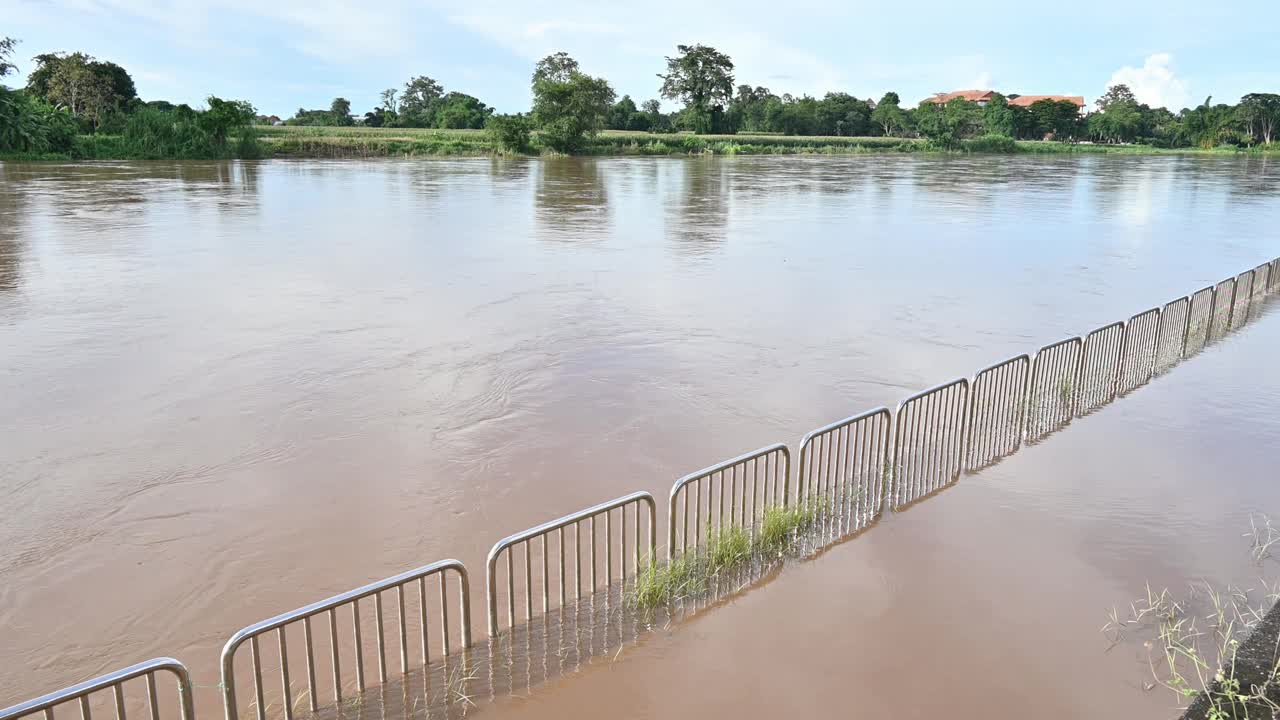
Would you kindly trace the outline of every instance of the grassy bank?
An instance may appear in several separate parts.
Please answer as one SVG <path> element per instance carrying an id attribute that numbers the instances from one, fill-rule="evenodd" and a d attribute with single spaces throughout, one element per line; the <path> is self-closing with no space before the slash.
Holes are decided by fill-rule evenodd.
<path id="1" fill-rule="evenodd" d="M 1141 145 L 1109 145 L 1015 140 L 991 136 L 962 141 L 960 146 L 946 150 L 921 139 L 879 137 L 792 136 L 753 134 L 719 135 L 661 134 L 643 132 L 605 131 L 589 143 L 582 154 L 600 156 L 765 155 L 845 155 L 878 153 L 1115 154 L 1280 155 L 1280 144 L 1247 150 L 1230 147 L 1207 149 L 1164 149 Z M 454 130 L 352 127 L 279 127 L 255 127 L 258 140 L 248 157 L 315 158 L 357 158 L 459 156 L 484 156 L 496 153 L 490 137 L 482 130 Z M 118 135 L 79 136 L 70 154 L 36 155 L 0 155 L 0 160 L 80 160 L 159 159 L 153 154 L 139 157 Z M 533 153 L 538 154 L 536 134 Z"/>

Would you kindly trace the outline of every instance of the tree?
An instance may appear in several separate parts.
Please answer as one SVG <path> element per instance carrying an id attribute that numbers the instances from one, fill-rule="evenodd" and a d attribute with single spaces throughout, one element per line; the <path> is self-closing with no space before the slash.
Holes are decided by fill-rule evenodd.
<path id="1" fill-rule="evenodd" d="M 401 95 L 399 112 L 402 124 L 413 127 L 429 127 L 434 125 L 434 113 L 437 103 L 443 96 L 443 87 L 432 78 L 425 76 L 417 76 L 409 80 L 405 85 L 405 89 Z"/>
<path id="2" fill-rule="evenodd" d="M 1096 102 L 1099 111 L 1105 112 L 1110 107 L 1121 104 L 1137 106 L 1137 102 L 1135 97 L 1130 88 L 1124 84 L 1118 84 L 1109 87 L 1107 91 Z"/>
<path id="3" fill-rule="evenodd" d="M 976 134 L 982 127 L 982 109 L 976 103 L 957 97 L 942 106 L 929 102 L 923 102 L 913 113 L 919 132 L 932 142 L 947 148 L 953 147 L 962 139 Z"/>
<path id="4" fill-rule="evenodd" d="M 983 110 L 983 122 L 986 133 L 1001 135 L 1013 138 L 1017 137 L 1016 116 L 1006 97 L 999 93 L 994 93 Z"/>
<path id="5" fill-rule="evenodd" d="M 677 45 L 677 57 L 667 57 L 667 73 L 657 75 L 663 79 L 661 94 L 664 98 L 683 101 L 687 109 L 692 111 L 696 132 L 709 132 L 712 128 L 713 108 L 723 109 L 733 95 L 733 63 L 729 57 L 711 47 L 698 44 L 693 46 Z"/>
<path id="6" fill-rule="evenodd" d="M 732 132 L 744 131 L 758 132 L 767 130 L 766 109 L 770 99 L 778 99 L 768 88 L 760 86 L 753 87 L 746 84 L 738 86 L 736 95 L 730 103 L 727 113 L 728 117 L 726 121 Z"/>
<path id="7" fill-rule="evenodd" d="M 618 102 L 611 107 L 606 124 L 606 128 L 614 130 L 626 130 L 631 123 L 631 119 L 633 115 L 638 113 L 637 107 L 629 95 L 624 95 Z"/>
<path id="8" fill-rule="evenodd" d="M 878 125 L 885 136 L 892 136 L 895 130 L 903 128 L 906 124 L 907 116 L 900 106 L 900 98 L 896 92 L 886 92 L 871 114 L 871 121 Z"/>
<path id="9" fill-rule="evenodd" d="M 532 125 L 526 116 L 518 115 L 494 115 L 488 119 L 484 129 L 497 149 L 507 152 L 525 152 L 529 149 Z"/>
<path id="10" fill-rule="evenodd" d="M 533 118 L 548 146 L 560 152 L 570 152 L 580 149 L 585 139 L 594 136 L 603 126 L 616 95 L 606 80 L 587 75 L 579 70 L 577 62 L 564 53 L 556 53 L 539 62 L 533 76 L 532 88 L 534 98 L 532 110 Z"/>
<path id="11" fill-rule="evenodd" d="M 1043 99 L 1032 103 L 1029 108 L 1030 116 L 1030 127 L 1033 139 L 1042 139 L 1051 135 L 1058 140 L 1074 137 L 1078 123 L 1079 111 L 1078 106 L 1069 101 L 1056 101 L 1048 99 Z"/>
<path id="12" fill-rule="evenodd" d="M 110 61 L 91 61 L 89 65 L 90 71 L 99 77 L 104 78 L 109 85 L 116 104 L 121 105 L 137 97 L 135 84 L 128 72 L 122 67 Z"/>
<path id="13" fill-rule="evenodd" d="M 96 128 L 106 113 L 124 108 L 136 98 L 136 87 L 128 72 L 115 63 L 97 60 L 85 53 L 48 53 L 35 56 L 36 66 L 28 77 L 27 89 L 29 93 L 56 106 L 65 107 L 74 115 Z"/>
<path id="14" fill-rule="evenodd" d="M 483 129 L 493 110 L 474 97 L 463 93 L 451 91 L 438 101 L 435 113 L 434 127 L 450 129 Z"/>
<path id="15" fill-rule="evenodd" d="M 337 97 L 332 101 L 329 112 L 332 116 L 332 120 L 335 125 L 342 126 L 349 126 L 353 124 L 351 116 L 351 104 L 349 100 L 341 97 Z"/>
<path id="16" fill-rule="evenodd" d="M 10 60 L 18 41 L 9 37 L 0 37 L 0 77 L 16 72 L 17 68 Z"/>
<path id="17" fill-rule="evenodd" d="M 817 106 L 815 133 L 819 135 L 858 136 L 867 134 L 870 123 L 871 109 L 867 102 L 845 93 L 827 93 Z"/>
<path id="18" fill-rule="evenodd" d="M 1280 94 L 1266 93 L 1251 93 L 1242 97 L 1238 107 L 1238 113 L 1248 133 L 1260 142 L 1268 145 L 1272 143 L 1274 138 L 1276 129 L 1280 126 Z"/>
<path id="19" fill-rule="evenodd" d="M 380 95 L 381 101 L 381 108 L 390 113 L 398 113 L 397 90 L 393 88 L 389 88 L 382 91 Z"/>
<path id="20" fill-rule="evenodd" d="M 208 109 L 198 114 L 198 122 L 201 128 L 209 134 L 217 146 L 225 146 L 229 134 L 234 130 L 248 128 L 256 115 L 256 109 L 247 101 L 223 100 L 214 96 L 207 97 Z"/>

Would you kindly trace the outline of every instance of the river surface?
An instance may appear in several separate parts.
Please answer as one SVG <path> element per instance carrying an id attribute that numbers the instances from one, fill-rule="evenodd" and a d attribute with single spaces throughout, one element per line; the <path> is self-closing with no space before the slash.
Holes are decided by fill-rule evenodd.
<path id="1" fill-rule="evenodd" d="M 1263 159 L 1169 157 L 986 158 L 883 156 L 843 158 L 580 159 L 0 165 L 0 707 L 150 656 L 175 655 L 193 668 L 201 717 L 218 715 L 217 654 L 240 626 L 444 556 L 462 559 L 482 581 L 486 550 L 503 535 L 635 489 L 663 498 L 677 476 L 771 442 L 793 443 L 807 430 L 1152 307 L 1280 255 L 1280 163 Z M 1072 717 L 1080 694 L 1062 659 L 1088 664 L 1115 706 L 1151 710 L 1140 663 L 1103 654 L 1104 610 L 1131 599 L 1148 579 L 1177 583 L 1189 569 L 1238 569 L 1247 514 L 1276 507 L 1274 440 L 1280 409 L 1273 365 L 1280 320 L 1271 309 L 1226 341 L 1112 407 L 848 544 L 639 651 L 609 692 L 563 690 L 592 680 L 567 676 L 545 694 L 549 715 L 560 697 L 627 705 L 677 668 L 716 667 L 725 693 L 773 686 L 802 705 L 737 704 L 731 714 L 774 718 L 782 710 L 867 707 L 895 716 L 991 717 L 990 693 L 940 675 L 977 657 L 959 677 L 1003 666 L 1002 688 L 1022 683 L 1058 717 Z M 784 674 L 747 659 L 796 618 L 809 618 Z M 651 702 L 633 715 L 716 713 L 706 698 L 683 709 Z M 796 666 L 837 681 L 795 693 Z M 1055 676 L 1036 670 L 1037 651 L 1055 657 Z M 920 686 L 936 686 L 940 705 L 927 703 Z M 825 705 L 824 690 L 858 693 Z M 701 656 L 660 667 L 652 657 Z M 1180 434 L 1208 406 L 1217 413 Z M 1070 693 L 1033 693 L 1056 682 Z"/>

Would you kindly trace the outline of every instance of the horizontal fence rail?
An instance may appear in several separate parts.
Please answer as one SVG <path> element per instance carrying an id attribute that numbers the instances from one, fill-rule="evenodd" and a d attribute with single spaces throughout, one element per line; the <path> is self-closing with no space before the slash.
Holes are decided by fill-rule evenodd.
<path id="1" fill-rule="evenodd" d="M 540 589 L 542 614 L 594 593 L 601 588 L 609 588 L 616 577 L 624 581 L 638 575 L 646 563 L 654 561 L 656 545 L 656 504 L 651 493 L 640 491 L 579 511 L 506 537 L 495 544 L 489 553 L 486 568 L 488 626 L 490 638 L 498 636 L 501 608 L 505 604 L 508 630 L 517 627 L 517 600 L 523 596 L 524 622 L 531 622 L 534 617 L 535 596 Z M 505 559 L 505 595 L 500 592 L 499 564 Z M 517 548 L 523 548 L 523 573 L 517 577 Z M 553 580 L 558 580 L 558 593 L 552 593 Z M 633 517 L 628 523 L 628 510 Z"/>
<path id="2" fill-rule="evenodd" d="M 1122 395 L 1130 392 L 1150 380 L 1154 373 L 1159 332 L 1161 324 L 1161 308 L 1154 308 L 1133 316 L 1126 322 L 1120 369 L 1117 382 L 1117 393 Z"/>
<path id="3" fill-rule="evenodd" d="M 1161 312 L 1153 369 L 1153 375 L 1163 374 L 1181 361 L 1185 352 L 1190 314 L 1190 297 L 1182 297 L 1166 304 Z"/>
<path id="4" fill-rule="evenodd" d="M 1074 415 L 1073 399 L 1077 374 L 1082 354 L 1083 340 L 1077 336 L 1042 347 L 1035 356 L 1028 398 L 1028 440 L 1037 440 L 1066 425 Z"/>
<path id="5" fill-rule="evenodd" d="M 56 720 L 56 709 L 65 704 L 76 702 L 81 720 L 92 720 L 91 700 L 95 694 L 109 690 L 116 720 L 127 720 L 125 684 L 132 679 L 145 678 L 147 702 L 150 720 L 160 720 L 163 706 L 158 696 L 156 673 L 171 674 L 176 682 L 178 715 L 183 720 L 195 720 L 190 677 L 187 668 L 180 662 L 172 658 L 163 657 L 142 662 L 0 710 L 0 720 L 15 720 L 38 713 L 42 713 L 42 720 Z M 165 713 L 169 718 L 173 713 Z"/>
<path id="6" fill-rule="evenodd" d="M 1124 341 L 1126 326 L 1124 322 L 1116 322 L 1093 331 L 1086 336 L 1077 378 L 1074 405 L 1076 416 L 1083 415 L 1111 402 L 1115 397 L 1120 364 L 1123 357 Z"/>
<path id="7" fill-rule="evenodd" d="M 800 443 L 796 497 L 799 505 L 816 505 L 827 510 L 835 521 L 834 530 L 841 536 L 864 529 L 881 516 L 886 482 L 888 455 L 893 420 L 889 409 L 881 407 L 816 429 L 805 435 Z"/>
<path id="8" fill-rule="evenodd" d="M 901 402 L 895 414 L 895 426 L 892 471 L 894 478 L 893 505 L 896 511 L 955 482 L 964 468 L 966 430 L 970 384 L 967 378 L 961 378 L 914 395 Z"/>
<path id="9" fill-rule="evenodd" d="M 305 670 L 305 692 L 311 712 L 316 712 L 320 698 L 316 665 L 329 659 L 330 697 L 336 703 L 343 699 L 343 660 L 340 609 L 349 608 L 351 649 L 354 655 L 352 667 L 358 692 L 367 689 L 365 650 L 376 652 L 379 684 L 385 684 L 388 678 L 387 641 L 383 600 L 384 593 L 394 593 L 397 631 L 394 636 L 398 648 L 400 675 L 406 675 L 419 658 L 424 669 L 431 661 L 431 645 L 438 643 L 442 657 L 447 657 L 453 648 L 450 618 L 449 576 L 456 576 L 457 600 L 455 615 L 462 648 L 471 647 L 470 587 L 467 570 L 461 562 L 450 558 L 387 578 L 248 626 L 231 637 L 223 648 L 221 666 L 225 720 L 238 720 L 240 711 L 235 656 L 246 641 L 249 645 L 256 720 L 266 720 L 268 706 L 279 702 L 286 720 L 292 719 L 300 695 L 295 694 L 292 667 Z M 279 684 L 270 690 L 265 687 L 263 651 L 258 638 L 274 633 Z M 360 600 L 372 601 L 374 608 L 373 642 L 369 642 L 368 614 L 361 615 Z M 319 616 L 327 632 L 314 632 L 312 620 Z M 432 642 L 432 620 L 439 620 L 439 639 Z M 328 656 L 317 657 L 316 647 L 322 639 Z M 297 631 L 301 630 L 303 653 L 296 653 Z M 437 581 L 438 596 L 428 591 L 428 580 Z M 295 653 L 289 653 L 288 632 L 293 631 Z M 406 605 L 406 596 L 417 608 Z M 413 657 L 412 649 L 418 650 L 418 658 Z"/>
<path id="10" fill-rule="evenodd" d="M 1026 400 L 1030 384 L 1032 360 L 1029 355 L 1023 354 L 979 371 L 973 381 L 970 408 L 968 452 L 965 469 L 972 470 L 987 466 L 1012 453 L 1021 447 L 1028 409 Z"/>
<path id="11" fill-rule="evenodd" d="M 731 525 L 736 525 L 754 534 L 757 525 L 769 508 L 787 504 L 790 493 L 791 456 L 786 444 L 776 443 L 684 476 L 673 484 L 669 497 L 667 558 L 705 547 L 714 536 Z M 726 517 L 726 499 L 729 513 Z"/>

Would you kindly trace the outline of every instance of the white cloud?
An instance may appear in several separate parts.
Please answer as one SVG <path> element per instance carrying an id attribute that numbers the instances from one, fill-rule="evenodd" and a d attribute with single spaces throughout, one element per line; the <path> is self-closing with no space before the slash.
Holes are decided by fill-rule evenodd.
<path id="1" fill-rule="evenodd" d="M 1133 93 L 1138 102 L 1147 104 L 1153 107 L 1166 107 L 1175 112 L 1188 105 L 1189 93 L 1185 82 L 1175 76 L 1173 69 L 1173 56 L 1168 53 L 1158 53 L 1146 57 L 1143 67 L 1139 68 L 1128 66 L 1123 67 L 1113 73 L 1107 87 L 1119 84 L 1126 84 Z"/>

